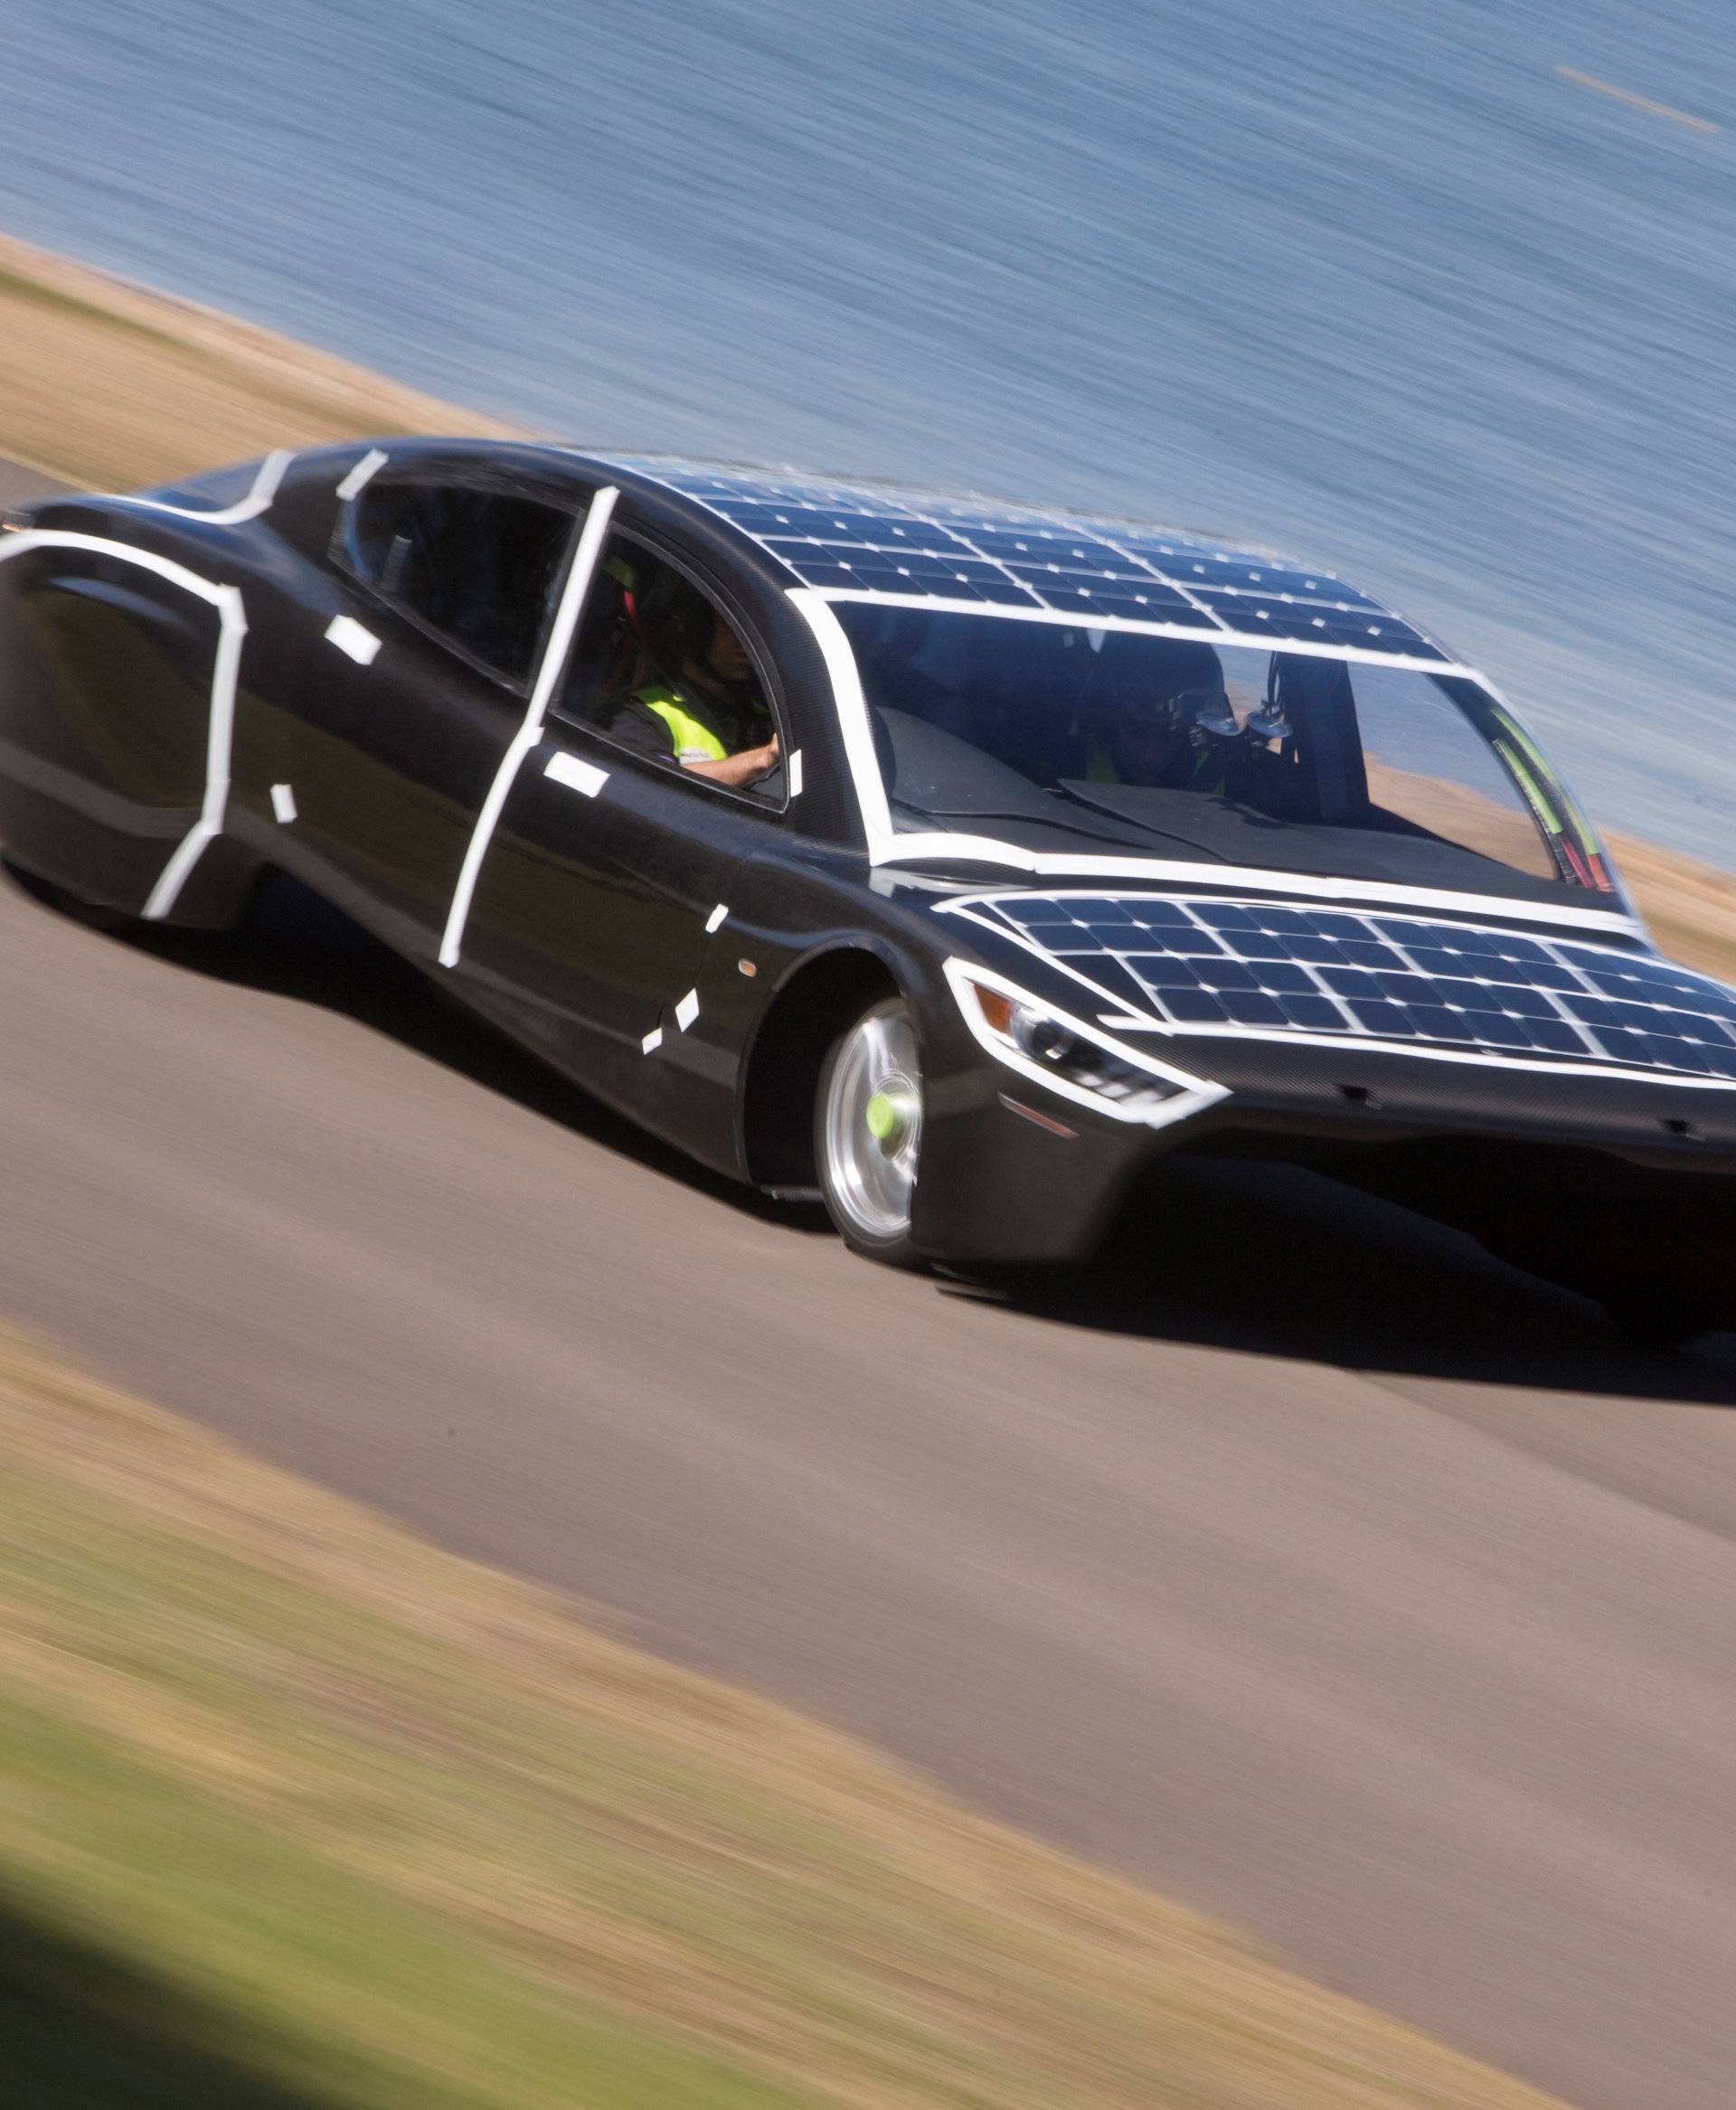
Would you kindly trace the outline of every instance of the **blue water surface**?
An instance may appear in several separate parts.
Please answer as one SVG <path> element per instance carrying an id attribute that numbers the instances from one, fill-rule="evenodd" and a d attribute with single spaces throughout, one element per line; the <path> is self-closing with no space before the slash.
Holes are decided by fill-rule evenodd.
<path id="1" fill-rule="evenodd" d="M 1606 818 L 1736 868 L 1736 692 L 1731 571 L 1736 510 L 1736 8 L 1722 0 L 372 0 L 7 1 L 0 24 L 0 226 L 294 332 L 438 391 L 581 440 L 853 469 L 1139 513 L 1276 545 L 1342 570 L 1438 631 L 1526 709 Z M 1566 80 L 1565 66 L 1718 127 L 1708 131 Z"/>

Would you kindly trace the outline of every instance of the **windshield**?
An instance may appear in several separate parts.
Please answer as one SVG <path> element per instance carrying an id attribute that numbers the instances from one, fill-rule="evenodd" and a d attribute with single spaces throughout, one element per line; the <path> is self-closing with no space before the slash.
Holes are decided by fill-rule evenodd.
<path id="1" fill-rule="evenodd" d="M 901 833 L 985 835 L 1037 850 L 1205 862 L 1528 895 L 1612 885 L 1595 836 L 1543 758 L 1502 706 L 1475 682 L 1390 665 L 918 608 L 835 603 L 858 662 L 894 826 Z"/>

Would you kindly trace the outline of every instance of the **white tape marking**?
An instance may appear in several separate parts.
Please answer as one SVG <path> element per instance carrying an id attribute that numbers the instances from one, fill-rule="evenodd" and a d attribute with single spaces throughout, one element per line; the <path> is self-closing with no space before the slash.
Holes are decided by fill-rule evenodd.
<path id="1" fill-rule="evenodd" d="M 354 464 L 335 488 L 335 495 L 341 501 L 347 502 L 356 497 L 376 472 L 386 465 L 389 456 L 382 450 L 373 448 Z"/>
<path id="2" fill-rule="evenodd" d="M 1037 852 L 992 838 L 956 833 L 901 833 L 893 829 L 860 676 L 853 651 L 831 605 L 834 601 L 880 597 L 827 594 L 799 587 L 787 596 L 812 628 L 827 666 L 872 865 L 876 867 L 948 857 L 995 862 L 1034 873 L 1255 883 L 1277 891 L 1429 907 L 1475 907 L 1539 921 L 1599 929 L 1635 930 L 1635 919 L 1616 911 L 1506 902 L 1443 890 L 1233 867 L 1212 867 L 1129 855 L 1096 857 L 1071 852 Z M 1137 624 L 1112 620 L 1105 627 L 1199 637 L 1198 626 Z M 1350 649 L 1313 648 L 1326 656 L 1393 664 L 1390 658 Z M 1430 673 L 1448 673 L 1490 686 L 1469 668 L 1428 662 Z M 1057 619 L 1048 611 L 1000 610 L 994 611 L 1046 622 Z M 983 616 L 980 604 L 960 604 L 959 611 Z M 1219 636 L 1216 644 L 1255 642 Z M 1286 642 L 1285 651 L 1310 649 Z"/>
<path id="3" fill-rule="evenodd" d="M 678 1029 L 684 1033 L 691 1026 L 699 1013 L 699 1000 L 696 989 L 690 991 L 675 1006 L 674 1014 Z"/>
<path id="4" fill-rule="evenodd" d="M 545 764 L 544 775 L 554 781 L 574 789 L 590 797 L 596 797 L 608 780 L 609 772 L 566 753 L 556 751 Z"/>
<path id="5" fill-rule="evenodd" d="M 525 756 L 538 744 L 552 691 L 562 670 L 581 606 L 597 563 L 619 489 L 609 485 L 598 493 L 591 503 L 568 574 L 524 721 L 502 759 L 478 815 L 464 859 L 444 929 L 439 956 L 441 965 L 451 968 L 460 957 L 463 933 L 481 865 L 500 814 Z"/>
<path id="6" fill-rule="evenodd" d="M 381 648 L 381 640 L 353 617 L 341 614 L 334 617 L 324 634 L 325 638 L 360 664 L 365 666 L 371 664 Z"/>
<path id="7" fill-rule="evenodd" d="M 812 630 L 832 681 L 835 709 L 843 732 L 845 750 L 869 845 L 892 840 L 893 833 L 886 791 L 878 763 L 873 735 L 857 664 L 841 623 L 826 599 L 814 589 L 792 589 L 787 597 Z"/>
<path id="8" fill-rule="evenodd" d="M 643 1053 L 647 1056 L 655 1052 L 662 1045 L 663 1032 L 660 1026 L 644 1037 L 641 1043 Z"/>
<path id="9" fill-rule="evenodd" d="M 1623 911 L 1512 901 L 1449 890 L 1234 866 L 1212 866 L 1127 855 L 1100 857 L 1073 852 L 1038 852 L 990 837 L 956 833 L 902 833 L 893 829 L 861 680 L 853 651 L 831 602 L 873 598 L 795 588 L 787 596 L 812 629 L 831 676 L 835 705 L 873 867 L 951 858 L 995 863 L 1036 874 L 1257 886 L 1264 890 L 1406 907 L 1467 908 L 1533 922 L 1644 936 L 1644 926 Z M 1198 627 L 1111 622 L 1104 627 L 1199 637 Z M 1427 663 L 1427 671 L 1472 680 L 1501 699 L 1485 677 L 1458 664 Z M 1348 649 L 1312 648 L 1322 656 L 1392 664 L 1391 657 Z M 994 612 L 1044 621 L 1057 620 L 1047 611 L 1001 610 Z M 959 604 L 960 611 L 983 617 L 981 604 Z M 1220 645 L 1256 641 L 1221 636 L 1211 641 Z M 1286 653 L 1312 649 L 1286 640 Z"/>
<path id="10" fill-rule="evenodd" d="M 803 760 L 802 752 L 799 749 L 793 751 L 788 757 L 787 775 L 788 796 L 792 799 L 800 796 L 803 788 Z"/>
<path id="11" fill-rule="evenodd" d="M 1099 877 L 1110 881 L 1151 880 L 1227 889 L 1249 886 L 1264 892 L 1315 897 L 1323 902 L 1342 900 L 1359 907 L 1468 910 L 1500 918 L 1620 935 L 1646 936 L 1642 924 L 1620 911 L 1581 909 L 1493 896 L 1232 865 L 1210 865 L 1134 857 L 1100 857 L 1063 852 L 1033 852 L 990 838 L 927 832 L 897 836 L 891 845 L 870 845 L 870 863 L 876 866 L 947 859 L 1000 863 L 1041 876 L 1053 875 L 1072 881 Z M 963 900 L 936 904 L 938 913 L 959 913 Z M 1104 891 L 1074 886 L 1069 892 Z"/>
<path id="12" fill-rule="evenodd" d="M 154 572 L 221 610 L 229 598 L 237 595 L 237 589 L 208 580 L 172 560 L 110 539 L 77 532 L 54 529 L 29 528 L 11 532 L 0 545 L 0 562 L 22 554 L 35 547 L 61 547 L 88 550 L 131 562 Z"/>
<path id="13" fill-rule="evenodd" d="M 127 504 L 215 525 L 238 524 L 259 516 L 269 509 L 294 455 L 292 451 L 278 449 L 265 457 L 246 498 L 217 512 L 176 505 L 128 494 L 103 494 L 106 502 Z"/>
<path id="14" fill-rule="evenodd" d="M 31 529 L 9 535 L 0 545 L 0 562 L 42 547 L 85 549 L 138 565 L 212 605 L 219 612 L 220 634 L 209 699 L 205 787 L 199 818 L 165 865 L 141 913 L 149 920 L 165 916 L 203 847 L 221 832 L 227 800 L 236 684 L 241 645 L 247 628 L 241 595 L 237 588 L 207 580 L 175 561 L 109 539 L 70 531 Z"/>
<path id="15" fill-rule="evenodd" d="M 229 586 L 219 589 L 232 604 L 222 607 L 208 724 L 205 789 L 199 818 L 165 868 L 142 910 L 145 920 L 161 919 L 168 914 L 202 851 L 222 833 L 229 791 L 235 699 L 241 646 L 247 627 L 240 590 Z"/>
<path id="16" fill-rule="evenodd" d="M 789 588 L 787 597 L 812 592 L 830 604 L 858 604 L 968 615 L 980 619 L 1004 620 L 1196 640 L 1222 647 L 1233 646 L 1416 671 L 1446 677 L 1481 679 L 1475 670 L 1454 660 L 1296 638 L 1275 639 L 1272 634 L 1208 624 L 1196 619 L 1172 622 L 1085 614 L 1066 609 L 994 604 L 922 594 L 895 594 L 877 589 Z M 1388 617 L 1405 622 L 1388 609 Z"/>
<path id="17" fill-rule="evenodd" d="M 714 933 L 723 923 L 729 913 L 728 905 L 721 903 L 714 908 L 707 920 L 704 928 L 707 935 Z"/>
<path id="18" fill-rule="evenodd" d="M 292 788 L 288 783 L 278 783 L 270 787 L 270 798 L 275 817 L 279 824 L 288 824 L 297 819 L 297 809 Z"/>

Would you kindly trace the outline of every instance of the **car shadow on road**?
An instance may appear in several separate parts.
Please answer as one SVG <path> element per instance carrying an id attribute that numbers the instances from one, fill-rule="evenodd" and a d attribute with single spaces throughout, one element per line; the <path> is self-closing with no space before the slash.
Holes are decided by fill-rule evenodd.
<path id="1" fill-rule="evenodd" d="M 756 1218 L 788 1224 L 796 1231 L 819 1235 L 830 1229 L 822 1208 L 779 1201 L 700 1165 L 572 1084 L 470 1011 L 441 994 L 436 983 L 326 902 L 289 879 L 278 875 L 258 890 L 241 923 L 231 932 L 212 932 L 134 925 L 117 935 L 118 942 L 187 971 L 341 1013 L 583 1137 Z"/>
<path id="2" fill-rule="evenodd" d="M 1716 1334 L 1677 1352 L 1647 1351 L 1624 1341 L 1590 1304 L 1488 1257 L 1471 1239 L 1295 1167 L 1175 1158 L 1131 1198 L 1090 1267 L 999 1276 L 992 1282 L 943 1280 L 939 1292 L 1078 1327 L 1369 1371 L 1697 1405 L 1736 1406 L 1736 1334 Z M 158 928 L 129 932 L 124 942 L 186 970 L 340 1012 L 590 1140 L 744 1212 L 809 1237 L 827 1232 L 823 1210 L 774 1201 L 709 1172 L 602 1105 L 482 1022 L 439 996 L 429 979 L 294 881 L 278 879 L 262 890 L 237 932 L 215 934 Z"/>
<path id="3" fill-rule="evenodd" d="M 1590 1302 L 1493 1258 L 1467 1236 L 1297 1167 L 1175 1157 L 1128 1200 L 1091 1269 L 1065 1276 L 1018 1275 L 988 1289 L 959 1288 L 1057 1323 L 1386 1373 L 1706 1406 L 1736 1406 L 1736 1333 L 1714 1333 L 1676 1352 L 1645 1349 L 1621 1337 Z"/>

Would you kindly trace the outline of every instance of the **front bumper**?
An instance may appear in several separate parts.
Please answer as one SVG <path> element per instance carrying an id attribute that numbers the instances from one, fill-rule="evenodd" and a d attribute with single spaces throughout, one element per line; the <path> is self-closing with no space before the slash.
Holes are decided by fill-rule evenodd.
<path id="1" fill-rule="evenodd" d="M 951 1260 L 1008 1263 L 1085 1260 L 1096 1249 L 1132 1184 L 1174 1152 L 1303 1163 L 1464 1229 L 1520 1264 L 1601 1295 L 1614 1270 L 1653 1263 L 1664 1250 L 1736 1300 L 1736 1089 L 1599 1076 L 1574 1065 L 1525 1070 L 1494 1061 L 1440 1061 L 1403 1053 L 1175 1035 L 1162 1042 L 1164 1059 L 1226 1088 L 1224 1096 L 1158 1129 L 1116 1121 L 1047 1092 L 971 1048 L 930 1069 L 928 1118 L 912 1235 L 924 1252 Z"/>

